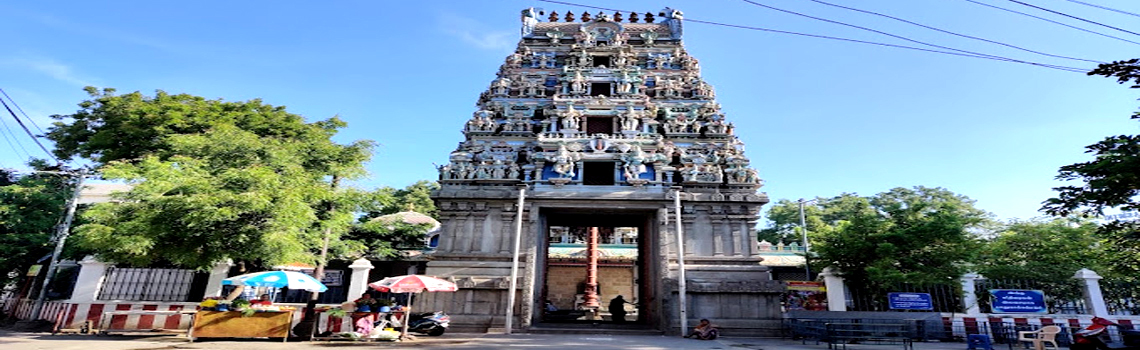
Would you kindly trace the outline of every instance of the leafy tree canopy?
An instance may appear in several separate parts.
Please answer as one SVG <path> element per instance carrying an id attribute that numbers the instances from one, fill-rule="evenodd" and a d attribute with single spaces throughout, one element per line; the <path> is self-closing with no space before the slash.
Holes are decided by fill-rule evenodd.
<path id="1" fill-rule="evenodd" d="M 0 258 L 0 285 L 5 285 L 10 281 L 9 272 L 15 271 L 22 276 L 25 268 L 52 252 L 54 246 L 51 241 L 57 224 L 63 216 L 66 204 L 74 189 L 75 178 L 53 174 L 29 174 L 21 175 L 0 170 Z M 63 170 L 45 166 L 42 162 L 32 162 L 34 170 Z"/>
<path id="2" fill-rule="evenodd" d="M 102 164 L 103 177 L 133 184 L 131 191 L 117 195 L 123 202 L 96 204 L 82 216 L 90 223 L 77 227 L 81 244 L 98 252 L 105 260 L 132 265 L 168 264 L 205 269 L 226 258 L 266 265 L 294 262 L 313 262 L 326 233 L 334 235 L 330 239 L 332 254 L 358 255 L 366 249 L 355 242 L 341 242 L 337 237 L 348 231 L 365 195 L 358 190 L 334 186 L 341 179 L 351 179 L 364 174 L 363 163 L 371 157 L 372 141 L 358 141 L 344 146 L 329 139 L 345 124 L 335 118 L 307 124 L 301 117 L 258 101 L 228 102 L 187 95 L 170 95 L 160 91 L 153 98 L 141 94 L 115 95 L 111 88 L 100 92 L 88 87 L 93 99 L 81 104 L 82 110 L 70 116 L 58 116 L 48 135 L 60 145 L 57 152 L 61 157 L 82 156 Z"/>
<path id="3" fill-rule="evenodd" d="M 1057 219 L 1045 220 L 1040 219 L 1027 221 L 1015 221 L 1010 223 L 1007 228 L 985 244 L 977 261 L 976 271 L 989 279 L 1014 279 L 1044 281 L 1069 281 L 1078 269 L 1087 268 L 1097 271 L 1103 271 L 1103 247 L 1095 232 L 1098 226 L 1093 221 L 1081 219 Z"/>
<path id="4" fill-rule="evenodd" d="M 59 159 L 68 160 L 78 156 L 103 164 L 118 160 L 134 160 L 153 154 L 163 159 L 173 155 L 170 137 L 174 135 L 203 133 L 220 125 L 230 125 L 258 136 L 285 139 L 307 140 L 326 139 L 345 126 L 344 122 L 336 118 L 305 124 L 304 117 L 286 112 L 285 107 L 264 104 L 261 100 L 235 101 L 212 100 L 187 94 L 172 95 L 158 89 L 153 97 L 137 92 L 117 96 L 114 89 L 108 88 L 100 90 L 94 87 L 85 87 L 91 98 L 79 104 L 80 109 L 72 114 L 50 116 L 56 120 L 45 136 L 56 144 L 54 152 Z"/>
<path id="5" fill-rule="evenodd" d="M 358 220 L 358 224 L 352 228 L 345 238 L 358 242 L 367 248 L 365 255 L 375 257 L 392 257 L 401 249 L 422 248 L 425 235 L 431 227 L 425 224 L 410 224 L 402 222 L 387 222 L 375 219 L 381 216 L 407 211 L 414 211 L 438 219 L 438 211 L 430 197 L 430 192 L 439 188 L 437 183 L 430 181 L 419 181 L 402 189 L 383 187 L 370 193 L 370 199 L 364 207 L 364 214 Z"/>
<path id="6" fill-rule="evenodd" d="M 1137 199 L 1140 194 L 1140 135 L 1120 135 L 1107 137 L 1101 141 L 1086 147 L 1086 153 L 1092 153 L 1094 160 L 1063 166 L 1056 177 L 1059 180 L 1080 182 L 1081 184 L 1055 187 L 1058 196 L 1045 201 L 1042 210 L 1050 214 L 1064 216 L 1072 215 L 1097 216 L 1102 215 L 1105 209 L 1115 208 L 1126 211 L 1140 210 L 1140 203 Z M 1140 223 L 1116 220 L 1102 226 L 1098 231 L 1106 248 L 1104 252 L 1111 257 L 1106 262 L 1109 269 L 1107 273 L 1127 278 L 1140 277 Z M 1087 74 L 1116 78 L 1118 83 L 1131 84 L 1129 88 L 1140 88 L 1140 58 L 1103 64 Z M 1140 112 L 1135 112 L 1131 118 L 1135 120 L 1140 119 Z"/>
<path id="7" fill-rule="evenodd" d="M 840 271 L 850 282 L 870 287 L 891 285 L 899 282 L 918 283 L 945 283 L 955 281 L 965 270 L 965 264 L 971 260 L 979 244 L 975 231 L 984 227 L 990 220 L 990 214 L 975 207 L 973 200 L 941 188 L 920 187 L 898 188 L 868 197 L 846 194 L 830 198 L 817 198 L 816 202 L 805 209 L 813 254 L 813 264 L 819 269 L 830 265 Z M 772 223 L 769 229 L 786 231 L 798 224 L 798 202 L 783 200 L 770 209 L 779 215 L 769 217 Z"/>

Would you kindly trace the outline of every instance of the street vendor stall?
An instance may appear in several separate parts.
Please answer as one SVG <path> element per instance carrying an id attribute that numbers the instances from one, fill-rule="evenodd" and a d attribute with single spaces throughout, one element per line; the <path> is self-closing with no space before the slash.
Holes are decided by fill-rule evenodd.
<path id="1" fill-rule="evenodd" d="M 251 303 L 247 302 L 239 304 L 235 301 L 232 308 L 224 301 L 207 301 L 202 304 L 208 309 L 201 310 L 196 314 L 188 337 L 192 341 L 198 338 L 264 337 L 269 338 L 281 338 L 287 341 L 292 324 L 294 310 L 290 307 L 271 306 L 266 303 Z M 237 285 L 249 287 L 264 287 L 297 289 L 318 292 L 327 291 L 327 287 L 311 276 L 302 273 L 290 271 L 267 271 L 231 277 L 223 280 L 222 285 Z"/>
<path id="2" fill-rule="evenodd" d="M 239 311 L 199 311 L 194 318 L 194 324 L 187 336 L 192 341 L 198 338 L 281 338 L 283 342 L 288 339 L 292 319 L 293 311 L 276 311 L 256 312 L 250 315 L 246 315 Z"/>
<path id="3" fill-rule="evenodd" d="M 458 290 L 457 285 L 452 282 L 434 277 L 418 275 L 402 275 L 383 279 L 369 284 L 372 288 L 382 292 L 401 293 L 409 293 L 409 306 L 400 311 L 399 320 L 402 325 L 401 338 L 407 338 L 408 326 L 410 322 L 411 308 L 414 300 L 413 293 L 428 292 L 454 292 Z"/>

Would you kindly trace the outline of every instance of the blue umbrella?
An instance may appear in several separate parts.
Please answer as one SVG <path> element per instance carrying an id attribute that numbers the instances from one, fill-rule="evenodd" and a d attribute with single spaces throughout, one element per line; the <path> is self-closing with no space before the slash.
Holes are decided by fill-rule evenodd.
<path id="1" fill-rule="evenodd" d="M 228 278 L 222 281 L 222 285 L 241 285 L 255 287 L 264 287 L 285 288 L 311 291 L 312 292 L 324 292 L 328 289 L 325 285 L 310 275 L 292 271 L 266 271 L 241 275 Z"/>

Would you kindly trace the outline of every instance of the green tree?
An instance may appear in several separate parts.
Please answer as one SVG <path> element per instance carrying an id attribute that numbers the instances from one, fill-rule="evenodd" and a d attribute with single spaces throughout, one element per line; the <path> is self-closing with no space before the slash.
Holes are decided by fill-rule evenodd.
<path id="1" fill-rule="evenodd" d="M 89 159 L 100 165 L 117 160 L 134 160 L 150 155 L 157 155 L 162 158 L 172 155 L 169 137 L 175 135 L 203 133 L 220 125 L 230 125 L 259 136 L 283 139 L 308 140 L 330 135 L 345 124 L 336 118 L 307 124 L 302 116 L 288 113 L 284 107 L 265 104 L 260 100 L 234 101 L 213 100 L 187 94 L 172 95 L 158 89 L 153 97 L 137 92 L 122 95 L 115 94 L 116 90 L 111 88 L 100 90 L 94 87 L 84 88 L 91 98 L 79 104 L 80 109 L 72 114 L 50 116 L 56 120 L 45 136 L 56 144 L 53 153 L 62 160 L 69 160 L 77 156 Z"/>
<path id="2" fill-rule="evenodd" d="M 1140 135 L 1119 135 L 1110 137 L 1086 147 L 1086 153 L 1093 153 L 1094 160 L 1064 166 L 1059 169 L 1058 180 L 1082 182 L 1078 185 L 1054 187 L 1058 195 L 1045 201 L 1042 210 L 1053 215 L 1066 216 L 1070 215 L 1101 216 L 1106 209 L 1115 208 L 1124 211 L 1140 210 L 1140 160 Z M 1098 232 L 1104 244 L 1103 253 L 1107 255 L 1108 271 L 1100 272 L 1122 278 L 1133 279 L 1140 275 L 1140 222 L 1115 220 L 1102 225 Z M 1140 88 L 1140 58 L 1103 64 L 1087 74 L 1116 78 L 1118 83 L 1131 84 L 1129 88 Z M 1140 120 L 1140 112 L 1134 112 L 1131 119 Z"/>
<path id="3" fill-rule="evenodd" d="M 1097 224 L 1089 220 L 1079 219 L 1055 219 L 1045 220 L 1039 219 L 1027 221 L 1016 221 L 1009 223 L 1006 229 L 984 244 L 976 264 L 976 270 L 985 277 L 993 279 L 1016 279 L 1046 281 L 1069 281 L 1078 269 L 1087 268 L 1097 271 L 1103 270 L 1101 243 L 1096 234 Z"/>
<path id="4" fill-rule="evenodd" d="M 65 206 L 74 189 L 74 178 L 53 174 L 32 174 L 22 175 L 0 170 L 0 257 L 0 285 L 7 285 L 10 281 L 9 272 L 16 272 L 16 276 L 23 276 L 27 268 L 46 255 L 51 254 L 54 246 L 51 241 L 57 224 L 63 216 Z M 37 162 L 33 167 L 37 170 L 62 170 L 45 167 Z"/>
<path id="5" fill-rule="evenodd" d="M 871 289 L 884 288 L 900 283 L 924 284 L 929 283 L 953 283 L 965 270 L 966 263 L 972 260 L 979 243 L 974 231 L 984 227 L 991 215 L 975 207 L 973 200 L 941 188 L 920 187 L 898 188 L 869 197 L 847 194 L 817 201 L 807 218 L 814 258 L 812 264 L 819 269 L 829 266 L 836 268 L 854 285 L 864 286 Z"/>
<path id="6" fill-rule="evenodd" d="M 430 181 L 419 181 L 402 189 L 384 187 L 371 192 L 363 207 L 365 213 L 358 219 L 358 223 L 350 230 L 345 239 L 358 242 L 367 248 L 366 255 L 374 257 L 393 257 L 400 249 L 419 248 L 423 247 L 423 238 L 432 225 L 420 224 L 409 224 L 402 222 L 385 222 L 376 218 L 405 211 L 414 211 L 438 219 L 438 211 L 430 197 L 430 193 L 440 187 L 437 183 Z"/>
<path id="7" fill-rule="evenodd" d="M 787 244 L 794 242 L 802 242 L 803 232 L 800 226 L 799 202 L 788 199 L 781 199 L 770 206 L 766 214 L 768 226 L 758 230 L 757 235 L 758 240 L 767 241 L 774 244 L 780 242 Z M 822 211 L 820 207 L 808 204 L 804 207 L 805 217 L 809 232 L 814 232 L 821 228 L 822 222 L 820 218 Z M 817 197 L 816 201 L 823 200 Z"/>
<path id="8" fill-rule="evenodd" d="M 160 91 L 153 98 L 137 93 L 116 96 L 111 88 L 100 93 L 88 87 L 93 99 L 80 104 L 81 110 L 72 115 L 61 116 L 47 134 L 60 145 L 55 153 L 64 158 L 75 156 L 88 157 L 100 164 L 104 178 L 131 183 L 133 188 L 119 197 L 123 202 L 96 204 L 82 216 L 90 223 L 77 227 L 79 242 L 109 261 L 134 265 L 169 264 L 203 269 L 226 258 L 263 265 L 315 261 L 327 234 L 333 254 L 360 255 L 366 249 L 352 242 L 341 242 L 337 236 L 348 231 L 359 208 L 360 191 L 334 186 L 341 179 L 351 179 L 364 174 L 363 163 L 369 159 L 373 142 L 361 140 L 344 146 L 330 140 L 346 124 L 335 118 L 306 124 L 303 118 L 257 100 L 238 102 L 206 99 L 188 95 L 170 95 Z"/>
<path id="9" fill-rule="evenodd" d="M 388 201 L 379 209 L 369 214 L 376 216 L 385 215 L 395 213 L 402 211 L 413 211 L 428 215 L 434 218 L 438 219 L 438 211 L 430 197 L 431 192 L 439 189 L 439 184 L 433 181 L 421 180 L 402 189 L 397 189 L 389 187 L 382 188 L 381 191 L 388 194 Z"/>

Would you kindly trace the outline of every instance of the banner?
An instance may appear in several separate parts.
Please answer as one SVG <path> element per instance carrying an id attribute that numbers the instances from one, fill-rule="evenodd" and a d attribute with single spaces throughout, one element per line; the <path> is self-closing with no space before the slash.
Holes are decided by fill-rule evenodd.
<path id="1" fill-rule="evenodd" d="M 828 309 L 826 292 L 826 288 L 822 282 L 800 281 L 786 281 L 787 291 L 784 302 L 785 309 L 789 310 L 827 311 Z"/>

